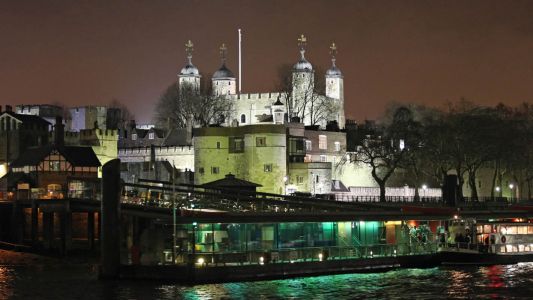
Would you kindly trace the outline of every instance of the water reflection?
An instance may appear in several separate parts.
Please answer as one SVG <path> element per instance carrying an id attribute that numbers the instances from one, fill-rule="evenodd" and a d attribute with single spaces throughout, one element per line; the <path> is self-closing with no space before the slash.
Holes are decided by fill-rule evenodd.
<path id="1" fill-rule="evenodd" d="M 0 299 L 7 299 L 13 296 L 13 288 L 12 286 L 13 276 L 9 267 L 4 267 L 0 266 Z"/>
<path id="2" fill-rule="evenodd" d="M 39 268 L 15 266 L 0 266 L 0 299 L 116 299 L 294 299 L 350 299 L 361 298 L 384 299 L 406 299 L 411 298 L 424 299 L 469 298 L 515 298 L 528 297 L 533 294 L 533 264 L 519 264 L 508 266 L 473 267 L 454 267 L 423 269 L 406 269 L 380 273 L 335 275 L 281 280 L 211 284 L 189 286 L 140 281 L 115 281 L 103 282 L 97 280 L 94 272 L 86 266 L 46 266 Z"/>

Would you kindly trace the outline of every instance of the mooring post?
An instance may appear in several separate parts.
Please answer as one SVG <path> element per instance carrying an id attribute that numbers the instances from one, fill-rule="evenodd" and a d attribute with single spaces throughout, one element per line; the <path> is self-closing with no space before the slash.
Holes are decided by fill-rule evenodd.
<path id="1" fill-rule="evenodd" d="M 38 240 L 38 207 L 36 202 L 37 200 L 36 199 L 32 199 L 31 205 L 31 235 L 32 245 L 34 248 L 37 244 Z"/>
<path id="2" fill-rule="evenodd" d="M 54 237 L 54 213 L 52 212 L 43 212 L 43 242 L 45 250 L 49 250 L 52 248 Z"/>
<path id="3" fill-rule="evenodd" d="M 12 207 L 11 226 L 11 232 L 12 238 L 15 243 L 22 243 L 24 238 L 25 218 L 23 209 L 21 204 L 20 204 L 18 199 L 14 199 Z"/>
<path id="4" fill-rule="evenodd" d="M 120 195 L 121 191 L 120 176 L 120 159 L 115 159 L 108 162 L 103 166 L 101 215 L 100 215 L 102 224 L 101 233 L 101 255 L 100 278 L 105 279 L 111 279 L 119 277 L 120 267 Z"/>
<path id="5" fill-rule="evenodd" d="M 87 231 L 88 247 L 90 250 L 94 250 L 95 234 L 95 229 L 94 231 L 95 223 L 95 215 L 94 217 L 95 212 L 91 211 L 89 211 L 87 217 Z"/>

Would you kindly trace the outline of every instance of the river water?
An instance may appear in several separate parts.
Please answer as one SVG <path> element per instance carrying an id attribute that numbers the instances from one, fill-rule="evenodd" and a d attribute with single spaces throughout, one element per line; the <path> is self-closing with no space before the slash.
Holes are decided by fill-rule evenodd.
<path id="1" fill-rule="evenodd" d="M 66 265 L 44 264 L 11 266 L 7 265 L 0 266 L 0 299 L 177 299 L 362 299 L 463 299 L 467 298 L 504 299 L 533 299 L 533 263 L 522 263 L 516 265 L 477 267 L 444 267 L 425 269 L 403 269 L 380 273 L 332 275 L 282 280 L 212 284 L 189 286 L 156 282 L 134 281 L 100 281 L 96 279 L 96 269 L 89 265 Z"/>

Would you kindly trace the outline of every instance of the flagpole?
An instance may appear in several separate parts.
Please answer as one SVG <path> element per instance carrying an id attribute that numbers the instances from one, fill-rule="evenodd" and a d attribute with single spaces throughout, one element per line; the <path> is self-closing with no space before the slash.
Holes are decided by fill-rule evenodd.
<path id="1" fill-rule="evenodd" d="M 238 30 L 238 34 L 239 52 L 238 60 L 239 62 L 239 86 L 238 93 L 241 94 L 242 86 L 242 35 L 240 27 Z"/>

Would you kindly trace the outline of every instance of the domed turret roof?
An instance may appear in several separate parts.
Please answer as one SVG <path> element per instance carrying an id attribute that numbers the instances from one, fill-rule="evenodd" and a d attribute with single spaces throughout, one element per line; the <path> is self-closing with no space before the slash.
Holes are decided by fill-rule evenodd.
<path id="1" fill-rule="evenodd" d="M 306 60 L 305 55 L 305 48 L 307 44 L 307 38 L 302 34 L 298 39 L 298 45 L 300 49 L 300 54 L 301 56 L 299 61 L 293 66 L 293 70 L 296 71 L 302 71 L 309 72 L 313 70 L 313 66 L 310 62 Z"/>
<path id="2" fill-rule="evenodd" d="M 199 75 L 199 71 L 197 67 L 195 66 L 189 61 L 189 63 L 181 69 L 180 74 L 181 75 L 192 75 L 196 76 Z"/>
<path id="3" fill-rule="evenodd" d="M 342 75 L 341 71 L 340 70 L 336 65 L 336 61 L 337 47 L 334 41 L 330 47 L 330 51 L 332 64 L 331 68 L 326 71 L 326 76 L 331 77 L 341 77 Z"/>
<path id="4" fill-rule="evenodd" d="M 326 76 L 342 76 L 342 74 L 339 68 L 334 65 L 331 68 L 326 71 Z"/>
<path id="5" fill-rule="evenodd" d="M 235 78 L 233 73 L 226 67 L 225 63 L 215 72 L 214 73 L 212 77 L 214 79 L 231 78 Z"/>
<path id="6" fill-rule="evenodd" d="M 313 68 L 312 64 L 303 57 L 303 54 L 301 58 L 293 67 L 293 69 L 296 71 L 312 71 L 313 69 Z"/>
<path id="7" fill-rule="evenodd" d="M 187 63 L 181 70 L 179 74 L 181 76 L 199 76 L 199 71 L 197 67 L 192 64 L 192 54 L 194 49 L 193 48 L 193 44 L 190 39 L 185 45 L 185 51 L 187 55 Z"/>

